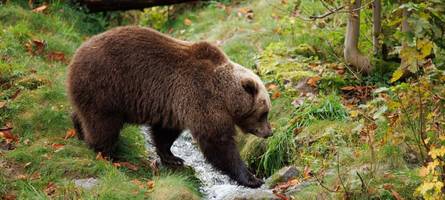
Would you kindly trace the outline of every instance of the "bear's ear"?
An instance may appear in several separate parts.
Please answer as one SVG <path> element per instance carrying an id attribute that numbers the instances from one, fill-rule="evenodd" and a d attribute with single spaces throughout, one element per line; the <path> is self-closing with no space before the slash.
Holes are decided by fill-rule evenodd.
<path id="1" fill-rule="evenodd" d="M 245 78 L 241 80 L 241 84 L 245 91 L 252 95 L 253 96 L 255 96 L 258 92 L 257 84 L 256 83 L 253 79 L 249 78 Z"/>

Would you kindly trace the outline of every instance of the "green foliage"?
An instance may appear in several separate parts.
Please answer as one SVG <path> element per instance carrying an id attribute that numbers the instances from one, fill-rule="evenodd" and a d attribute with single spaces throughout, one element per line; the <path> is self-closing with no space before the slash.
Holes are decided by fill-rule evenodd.
<path id="1" fill-rule="evenodd" d="M 168 20 L 168 7 L 154 7 L 150 8 L 147 8 L 141 13 L 139 21 L 139 24 L 143 26 L 147 26 L 157 30 L 161 30 L 165 27 Z"/>
<path id="2" fill-rule="evenodd" d="M 281 168 L 286 165 L 290 163 L 295 150 L 295 143 L 292 130 L 287 130 L 279 131 L 275 133 L 272 137 L 268 139 L 267 144 L 267 149 L 261 157 L 259 167 L 258 165 L 258 170 L 268 176 L 272 175 L 273 173 Z"/>
<path id="3" fill-rule="evenodd" d="M 295 112 L 291 121 L 293 127 L 298 128 L 304 127 L 310 125 L 313 121 L 320 120 L 336 120 L 343 121 L 348 118 L 348 113 L 345 107 L 342 105 L 341 100 L 337 95 L 332 94 L 327 96 L 321 96 L 317 101 L 313 102 L 307 102 L 307 101 L 297 108 Z"/>

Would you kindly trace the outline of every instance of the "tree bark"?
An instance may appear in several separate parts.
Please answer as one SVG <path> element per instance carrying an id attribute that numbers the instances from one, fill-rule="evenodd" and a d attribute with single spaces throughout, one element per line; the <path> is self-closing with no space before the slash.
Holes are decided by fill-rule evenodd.
<path id="1" fill-rule="evenodd" d="M 374 0 L 373 5 L 373 45 L 374 55 L 378 55 L 380 47 L 379 42 L 379 38 L 381 31 L 381 0 Z"/>
<path id="2" fill-rule="evenodd" d="M 407 34 L 412 31 L 409 25 L 408 20 L 410 14 L 408 10 L 405 8 L 403 8 L 402 13 L 401 31 L 402 32 L 406 34 Z M 402 44 L 402 49 L 409 48 L 408 43 L 407 41 L 403 41 Z M 407 66 L 406 61 L 407 60 L 402 57 L 401 58 L 401 66 Z"/>
<path id="3" fill-rule="evenodd" d="M 177 4 L 187 2 L 196 2 L 199 0 L 76 0 L 74 1 L 85 7 L 91 12 L 110 11 L 124 10 L 141 9 L 150 7 L 168 5 Z"/>
<path id="4" fill-rule="evenodd" d="M 365 56 L 359 51 L 358 47 L 358 43 L 360 32 L 360 14 L 361 0 L 356 0 L 353 4 L 349 6 L 349 14 L 348 18 L 346 34 L 345 39 L 344 56 L 346 63 L 352 66 L 355 70 L 359 71 L 364 74 L 369 74 L 372 68 L 370 62 L 369 58 Z"/>

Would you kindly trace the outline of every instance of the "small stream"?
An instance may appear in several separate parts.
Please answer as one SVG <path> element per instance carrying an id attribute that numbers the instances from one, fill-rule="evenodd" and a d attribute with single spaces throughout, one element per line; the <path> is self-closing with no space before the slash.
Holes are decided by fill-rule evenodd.
<path id="1" fill-rule="evenodd" d="M 237 198 L 238 199 L 257 199 L 254 197 L 263 198 L 273 198 L 275 197 L 270 189 L 266 189 L 265 185 L 257 189 L 253 189 L 238 185 L 226 175 L 213 168 L 205 159 L 202 153 L 194 143 L 193 139 L 189 131 L 184 131 L 178 139 L 176 140 L 171 149 L 172 153 L 185 161 L 184 165 L 190 166 L 195 170 L 197 177 L 201 180 L 202 184 L 201 191 L 204 195 L 204 199 L 213 200 L 229 200 Z M 154 147 L 149 136 L 149 127 L 142 127 L 143 134 L 146 139 L 146 146 L 147 150 L 154 153 L 155 151 Z"/>

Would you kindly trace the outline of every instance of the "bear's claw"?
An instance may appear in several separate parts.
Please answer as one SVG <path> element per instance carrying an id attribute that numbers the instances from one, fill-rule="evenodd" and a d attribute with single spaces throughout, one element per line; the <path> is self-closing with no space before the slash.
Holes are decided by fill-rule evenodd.
<path id="1" fill-rule="evenodd" d="M 160 158 L 162 159 L 161 160 L 162 164 L 170 166 L 183 166 L 184 164 L 184 160 L 178 157 L 174 156 L 165 156 Z"/>
<path id="2" fill-rule="evenodd" d="M 264 182 L 262 180 L 252 176 L 245 185 L 245 186 L 253 188 L 257 188 L 261 186 Z"/>

